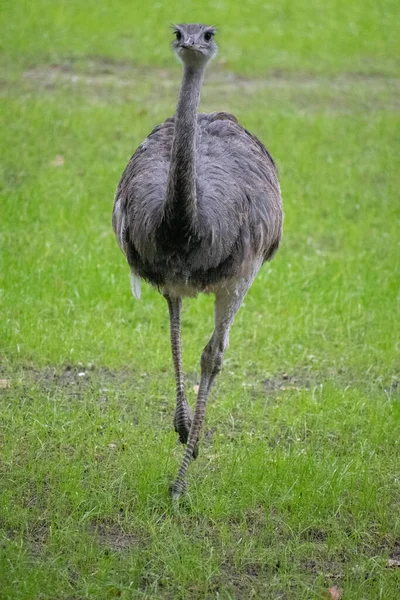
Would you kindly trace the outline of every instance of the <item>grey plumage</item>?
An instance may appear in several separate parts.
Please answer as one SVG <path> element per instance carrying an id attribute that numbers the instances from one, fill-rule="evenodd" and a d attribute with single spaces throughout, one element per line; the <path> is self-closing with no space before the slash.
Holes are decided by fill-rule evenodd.
<path id="1" fill-rule="evenodd" d="M 272 258 L 279 245 L 282 227 L 282 205 L 276 167 L 272 158 L 260 141 L 241 126 L 233 115 L 223 112 L 197 114 L 200 91 L 207 62 L 215 55 L 214 29 L 203 25 L 176 25 L 174 48 L 184 65 L 184 74 L 176 114 L 154 129 L 133 155 L 123 174 L 116 193 L 113 215 L 113 227 L 134 276 L 144 279 L 158 288 L 168 301 L 171 325 L 171 343 L 177 383 L 177 404 L 175 426 L 182 442 L 189 441 L 178 476 L 172 487 L 173 496 L 177 497 L 184 490 L 186 473 L 191 455 L 197 453 L 197 444 L 207 398 L 213 381 L 222 364 L 223 353 L 227 345 L 229 328 L 246 292 L 263 262 Z M 216 312 L 214 333 L 202 356 L 202 375 L 194 420 L 184 396 L 180 349 L 180 314 L 181 298 L 204 291 L 216 293 Z"/>

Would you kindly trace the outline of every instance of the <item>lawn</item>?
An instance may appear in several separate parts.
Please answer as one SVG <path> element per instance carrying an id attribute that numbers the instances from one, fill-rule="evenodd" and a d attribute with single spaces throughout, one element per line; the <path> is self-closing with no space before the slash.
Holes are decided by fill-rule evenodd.
<path id="1" fill-rule="evenodd" d="M 139 7 L 127 2 L 25 2 L 18 0 L 2 10 L 0 70 L 1 169 L 0 174 L 0 598 L 9 600 L 152 599 L 291 599 L 394 600 L 399 597 L 400 569 L 399 239 L 400 105 L 400 12 L 396 1 L 327 0 L 272 3 L 213 1 L 179 3 L 174 0 Z M 189 491 L 175 508 L 167 492 L 183 454 L 172 425 L 175 397 L 166 302 L 146 284 L 139 303 L 131 297 L 128 268 L 111 231 L 112 196 L 127 160 L 153 127 L 174 112 L 181 71 L 169 48 L 171 22 L 200 21 L 219 26 L 220 55 L 209 68 L 202 95 L 202 111 L 229 110 L 265 143 L 278 163 L 285 209 L 284 239 L 276 258 L 262 268 L 235 321 L 223 370 L 212 392 L 198 458 L 189 468 Z M 202 296 L 183 303 L 183 356 L 190 402 L 194 404 L 201 351 L 213 330 L 212 297 Z"/>

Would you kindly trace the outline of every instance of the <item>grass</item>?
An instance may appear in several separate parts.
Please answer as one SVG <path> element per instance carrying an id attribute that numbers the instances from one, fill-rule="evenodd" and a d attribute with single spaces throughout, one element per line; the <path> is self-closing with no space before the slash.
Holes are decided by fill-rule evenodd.
<path id="1" fill-rule="evenodd" d="M 387 561 L 400 559 L 398 338 L 399 292 L 399 117 L 398 10 L 396 2 L 284 2 L 279 4 L 211 2 L 179 4 L 172 2 L 136 8 L 126 3 L 16 3 L 7 7 L 1 58 L 0 347 L 1 369 L 0 598 L 26 599 L 137 598 L 269 598 L 322 599 L 333 585 L 342 590 L 342 599 L 397 599 L 400 572 Z M 128 158 L 154 125 L 173 113 L 180 72 L 168 50 L 168 22 L 200 19 L 220 25 L 221 56 L 208 72 L 201 109 L 228 109 L 264 141 L 278 162 L 286 212 L 284 241 L 273 263 L 264 266 L 236 319 L 224 368 L 209 403 L 199 459 L 190 467 L 189 491 L 178 511 L 172 509 L 167 491 L 183 453 L 172 427 L 174 392 L 165 301 L 146 285 L 140 303 L 130 296 L 127 267 L 114 239 L 110 223 L 113 193 Z M 203 296 L 185 303 L 183 318 L 184 362 L 192 404 L 200 353 L 212 330 L 212 298 Z"/>

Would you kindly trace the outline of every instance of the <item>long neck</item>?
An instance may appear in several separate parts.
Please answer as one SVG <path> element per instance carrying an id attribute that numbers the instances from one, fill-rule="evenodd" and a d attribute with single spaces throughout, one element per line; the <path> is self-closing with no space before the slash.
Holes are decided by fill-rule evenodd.
<path id="1" fill-rule="evenodd" d="M 195 160 L 196 148 L 197 113 L 200 100 L 200 92 L 204 75 L 205 67 L 184 65 L 183 78 L 175 118 L 175 126 L 167 188 L 166 208 L 166 216 L 168 221 L 180 229 L 196 228 L 197 213 L 196 206 L 197 202 L 196 191 L 196 164 Z"/>

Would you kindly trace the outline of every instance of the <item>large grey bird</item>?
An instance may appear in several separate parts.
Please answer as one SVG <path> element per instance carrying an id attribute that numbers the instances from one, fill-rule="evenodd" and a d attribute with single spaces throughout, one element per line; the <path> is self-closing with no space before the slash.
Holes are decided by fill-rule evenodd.
<path id="1" fill-rule="evenodd" d="M 132 290 L 135 296 L 140 297 L 140 279 L 146 280 L 164 295 L 169 307 L 171 345 L 176 381 L 176 406 L 174 425 L 181 442 L 187 444 L 177 477 L 170 489 L 173 498 L 178 498 L 186 488 L 186 474 L 191 458 L 197 456 L 198 441 L 211 386 L 222 365 L 224 353 L 228 345 L 229 329 L 244 298 L 263 262 L 271 259 L 278 247 L 282 231 L 282 204 L 276 168 L 273 159 L 260 141 L 240 125 L 234 116 L 226 112 L 198 113 L 201 88 L 207 64 L 217 53 L 214 27 L 198 24 L 182 24 L 174 27 L 173 49 L 183 64 L 183 77 L 175 116 L 155 128 L 132 156 L 122 176 L 116 192 L 113 214 L 113 228 L 131 269 Z M 201 356 L 201 377 L 194 416 L 185 398 L 180 335 L 180 314 L 183 296 L 195 296 L 198 292 L 215 293 L 215 321 L 213 333 Z"/>

